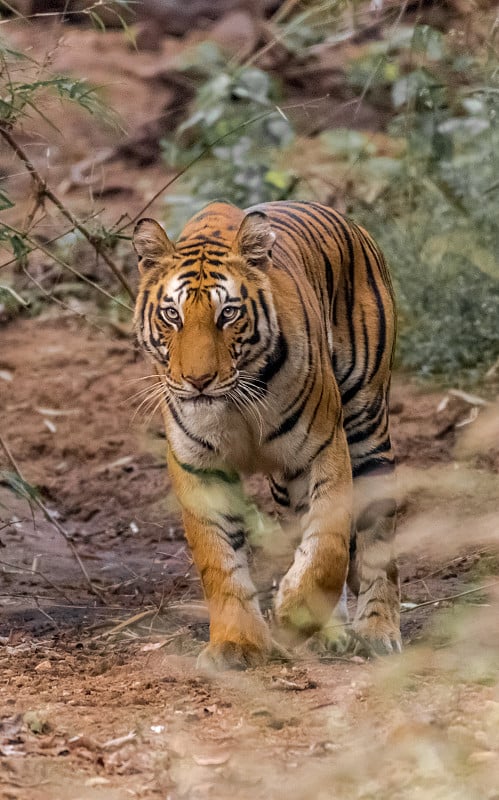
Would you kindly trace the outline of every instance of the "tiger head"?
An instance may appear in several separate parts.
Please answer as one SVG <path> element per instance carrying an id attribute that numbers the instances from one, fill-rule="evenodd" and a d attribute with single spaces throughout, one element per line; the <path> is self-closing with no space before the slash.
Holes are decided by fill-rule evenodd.
<path id="1" fill-rule="evenodd" d="M 144 348 L 159 366 L 169 391 L 177 400 L 210 402 L 237 398 L 238 386 L 256 390 L 255 376 L 259 374 L 278 334 L 278 325 L 268 274 L 275 235 L 265 214 L 256 210 L 243 217 L 237 230 L 237 224 L 228 225 L 233 234 L 217 230 L 207 230 L 207 225 L 187 227 L 177 243 L 173 244 L 159 224 L 151 219 L 141 219 L 135 228 L 133 242 L 138 258 L 141 277 L 135 313 L 135 324 L 139 340 Z M 241 212 L 227 205 L 236 218 L 239 224 Z"/>

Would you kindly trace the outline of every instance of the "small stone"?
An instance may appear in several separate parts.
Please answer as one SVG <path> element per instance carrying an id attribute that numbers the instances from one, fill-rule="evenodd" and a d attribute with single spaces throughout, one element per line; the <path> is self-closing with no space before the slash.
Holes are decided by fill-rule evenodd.
<path id="1" fill-rule="evenodd" d="M 86 780 L 84 785 L 88 787 L 95 787 L 108 785 L 111 781 L 109 779 L 99 776 L 95 776 L 87 779 Z"/>
<path id="2" fill-rule="evenodd" d="M 34 668 L 36 672 L 48 672 L 52 670 L 53 668 L 52 662 L 48 659 L 45 659 L 37 664 Z"/>
<path id="3" fill-rule="evenodd" d="M 266 708 L 262 707 L 263 708 L 257 708 L 251 711 L 251 716 L 271 717 L 271 712 Z"/>

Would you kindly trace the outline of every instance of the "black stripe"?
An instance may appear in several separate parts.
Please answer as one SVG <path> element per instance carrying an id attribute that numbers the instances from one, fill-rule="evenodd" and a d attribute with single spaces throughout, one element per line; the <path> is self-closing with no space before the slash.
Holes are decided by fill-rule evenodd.
<path id="1" fill-rule="evenodd" d="M 334 275 L 332 265 L 330 260 L 326 253 L 322 249 L 322 254 L 324 262 L 326 274 L 326 283 L 328 299 L 331 305 L 333 299 L 334 285 Z"/>
<path id="2" fill-rule="evenodd" d="M 207 441 L 195 435 L 188 430 L 183 422 L 179 416 L 172 402 L 168 402 L 168 407 L 170 411 L 175 422 L 185 435 L 193 441 L 209 450 L 213 452 L 216 450 L 213 445 Z"/>
<path id="3" fill-rule="evenodd" d="M 364 405 L 361 409 L 345 416 L 345 430 L 349 429 L 352 423 L 363 417 L 370 419 L 377 415 L 385 400 L 384 393 L 378 393 L 371 404 L 367 409 Z"/>
<path id="4" fill-rule="evenodd" d="M 290 500 L 288 492 L 286 488 L 280 485 L 271 477 L 270 477 L 269 481 L 270 485 L 270 489 L 272 496 L 276 503 L 282 506 L 286 507 L 290 507 Z"/>
<path id="5" fill-rule="evenodd" d="M 266 442 L 270 442 L 292 430 L 296 425 L 300 419 L 307 404 L 315 385 L 313 382 L 298 408 L 289 416 L 282 421 L 278 428 L 273 430 L 266 438 Z"/>
<path id="6" fill-rule="evenodd" d="M 228 280 L 227 276 L 217 271 L 210 271 L 209 273 L 210 277 L 214 278 L 214 279 L 222 281 L 226 281 Z"/>
<path id="7" fill-rule="evenodd" d="M 380 425 L 380 416 L 385 417 L 385 409 L 382 408 L 376 418 L 369 423 L 366 427 L 358 427 L 353 431 L 347 431 L 347 440 L 349 445 L 356 444 L 364 440 L 367 440 L 373 436 L 377 431 Z M 386 415 L 384 427 L 379 433 L 380 437 L 387 433 L 388 427 L 388 419 Z"/>
<path id="8" fill-rule="evenodd" d="M 395 469 L 395 465 L 394 461 L 383 457 L 374 456 L 368 458 L 360 463 L 354 464 L 352 470 L 353 478 L 363 477 L 375 473 L 380 476 L 393 473 Z"/>
<path id="9" fill-rule="evenodd" d="M 286 363 L 288 356 L 288 344 L 282 332 L 280 332 L 274 347 L 268 357 L 265 365 L 260 371 L 257 376 L 264 386 L 272 380 Z"/>
<path id="10" fill-rule="evenodd" d="M 369 375 L 368 380 L 371 380 L 378 371 L 386 349 L 386 320 L 384 310 L 384 305 L 382 301 L 380 292 L 373 273 L 372 266 L 365 249 L 363 242 L 361 240 L 360 244 L 366 264 L 368 281 L 375 296 L 378 310 L 378 340 L 376 350 L 376 358 L 375 363 Z"/>
<path id="11" fill-rule="evenodd" d="M 240 549 L 245 545 L 246 537 L 246 533 L 244 529 L 239 529 L 229 533 L 229 538 L 232 548 L 236 551 Z"/>
<path id="12" fill-rule="evenodd" d="M 206 253 L 206 257 L 209 259 L 214 258 L 212 259 L 217 259 L 226 257 L 227 255 L 227 250 L 207 250 Z"/>
<path id="13" fill-rule="evenodd" d="M 279 505 L 285 507 L 290 507 L 290 501 L 289 497 L 284 497 L 278 494 L 274 489 L 271 484 L 270 491 L 272 496 L 275 502 Z"/>
<path id="14" fill-rule="evenodd" d="M 303 309 L 305 326 L 305 334 L 304 338 L 307 344 L 307 366 L 305 374 L 306 377 L 298 392 L 282 411 L 282 415 L 286 415 L 297 403 L 301 402 L 306 392 L 305 404 L 310 395 L 315 383 L 315 379 L 313 369 L 313 350 L 311 346 L 310 325 L 309 319 L 304 307 Z M 301 407 L 304 407 L 302 402 Z"/>
<path id="15" fill-rule="evenodd" d="M 213 246 L 216 248 L 224 247 L 224 243 L 216 239 L 211 239 L 204 234 L 198 234 L 196 235 L 189 236 L 188 240 L 183 236 L 178 239 L 177 245 L 182 245 L 178 248 L 179 252 L 183 254 L 189 247 L 195 247 L 193 246 L 202 247 Z M 228 247 L 221 252 L 222 255 L 227 255 Z M 189 243 L 184 249 L 182 243 L 188 241 Z M 212 251 L 218 253 L 221 251 Z"/>
<path id="16" fill-rule="evenodd" d="M 305 473 L 309 466 L 332 441 L 334 437 L 336 432 L 334 427 L 333 430 L 329 437 L 321 444 L 307 462 L 307 464 L 299 469 L 292 473 L 286 472 L 286 479 L 290 481 L 294 480 L 299 477 Z"/>

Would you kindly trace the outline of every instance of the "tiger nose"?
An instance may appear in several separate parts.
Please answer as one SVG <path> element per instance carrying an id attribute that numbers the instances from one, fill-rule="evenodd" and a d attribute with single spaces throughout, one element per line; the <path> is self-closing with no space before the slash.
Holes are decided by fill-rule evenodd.
<path id="1" fill-rule="evenodd" d="M 199 376 L 184 375 L 183 378 L 189 383 L 201 392 L 204 388 L 205 389 L 214 378 L 217 373 L 206 373 Z"/>

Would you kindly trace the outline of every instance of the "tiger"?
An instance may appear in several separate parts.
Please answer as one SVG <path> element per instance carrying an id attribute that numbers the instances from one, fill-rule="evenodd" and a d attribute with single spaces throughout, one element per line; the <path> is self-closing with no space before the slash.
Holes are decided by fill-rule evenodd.
<path id="1" fill-rule="evenodd" d="M 133 243 L 138 259 L 139 282 L 134 321 L 137 340 L 155 366 L 166 432 L 168 473 L 181 507 L 186 538 L 201 580 L 210 618 L 210 641 L 197 659 L 200 670 L 246 669 L 268 661 L 275 641 L 303 642 L 326 626 L 335 607 L 343 608 L 347 584 L 358 599 L 351 629 L 354 641 L 363 643 L 371 654 L 401 652 L 399 577 L 394 545 L 397 506 L 393 491 L 395 462 L 389 431 L 389 393 L 397 319 L 392 285 L 383 253 L 367 231 L 334 209 L 316 202 L 273 201 L 242 210 L 229 203 L 215 200 L 191 218 L 174 244 L 157 221 L 143 217 L 134 228 Z M 262 612 L 248 563 L 251 517 L 241 478 L 254 473 L 266 474 L 277 508 L 296 520 L 302 538 L 275 595 L 271 622 Z"/>

